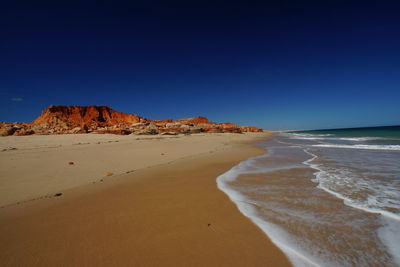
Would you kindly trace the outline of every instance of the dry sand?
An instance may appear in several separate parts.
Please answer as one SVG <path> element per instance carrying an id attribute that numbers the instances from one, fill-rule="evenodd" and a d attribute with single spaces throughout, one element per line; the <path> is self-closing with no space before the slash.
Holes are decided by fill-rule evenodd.
<path id="1" fill-rule="evenodd" d="M 182 135 L 176 136 L 140 136 L 130 135 L 126 136 L 91 134 L 82 134 L 80 135 L 61 135 L 6 137 L 0 138 L 0 207 L 23 201 L 31 200 L 44 196 L 51 196 L 64 190 L 99 181 L 105 177 L 113 176 L 131 172 L 136 170 L 169 162 L 186 157 L 223 149 L 228 142 L 235 140 L 247 140 L 258 134 L 248 134 L 244 135 L 236 134 L 202 134 L 186 136 Z"/>
<path id="2" fill-rule="evenodd" d="M 1 151 L 0 197 L 4 207 L 0 209 L 0 261 L 3 266 L 291 266 L 286 258 L 254 224 L 240 213 L 232 202 L 216 186 L 216 177 L 245 158 L 262 153 L 261 148 L 237 143 L 254 139 L 260 134 L 208 134 L 158 139 L 148 138 L 136 140 L 137 136 L 75 135 L 67 136 L 33 136 L 0 139 L 2 148 L 13 147 L 18 149 Z M 44 195 L 52 196 L 57 192 L 63 192 L 61 197 L 39 198 Z M 103 178 L 105 172 L 114 172 L 114 176 Z M 22 202 L 33 198 L 37 200 Z"/>

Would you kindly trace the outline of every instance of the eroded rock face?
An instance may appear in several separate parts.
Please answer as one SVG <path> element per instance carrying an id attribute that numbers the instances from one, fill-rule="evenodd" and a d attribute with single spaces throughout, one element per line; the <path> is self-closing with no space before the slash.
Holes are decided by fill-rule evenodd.
<path id="1" fill-rule="evenodd" d="M 263 129 L 252 126 L 240 126 L 240 127 L 243 133 L 244 132 L 263 132 Z"/>
<path id="2" fill-rule="evenodd" d="M 33 130 L 25 129 L 22 129 L 15 131 L 13 135 L 18 136 L 33 135 L 35 132 Z"/>
<path id="3" fill-rule="evenodd" d="M 173 120 L 171 119 L 168 119 L 164 120 L 152 120 L 152 123 L 160 127 L 164 127 L 167 124 L 169 124 L 173 122 Z"/>
<path id="4" fill-rule="evenodd" d="M 11 125 L 3 125 L 5 126 L 0 129 L 0 136 L 5 136 L 12 135 L 16 132 L 17 128 L 16 128 Z"/>
<path id="5" fill-rule="evenodd" d="M 217 123 L 209 122 L 208 118 L 200 116 L 197 117 L 191 118 L 185 118 L 177 120 L 175 121 L 182 124 L 215 124 Z"/>
<path id="6" fill-rule="evenodd" d="M 192 118 L 187 118 L 176 120 L 169 119 L 165 120 L 150 120 L 133 114 L 118 112 L 106 106 L 50 106 L 42 112 L 40 116 L 31 123 L 12 123 L 0 122 L 0 136 L 17 135 L 28 135 L 35 134 L 39 135 L 54 134 L 98 133 L 100 134 L 109 133 L 123 135 L 132 134 L 186 134 L 206 132 L 211 133 L 223 133 L 262 132 L 263 130 L 259 128 L 251 126 L 239 126 L 233 123 L 219 123 L 211 122 L 205 117 L 200 116 Z"/>
<path id="7" fill-rule="evenodd" d="M 103 127 L 119 125 L 127 126 L 136 123 L 144 122 L 148 119 L 133 114 L 118 112 L 106 106 L 51 106 L 42 112 L 42 113 L 36 120 L 31 123 L 34 125 L 39 125 L 43 127 L 50 127 L 50 128 L 67 126 L 68 128 L 85 127 L 93 129 L 97 129 L 99 127 Z"/>

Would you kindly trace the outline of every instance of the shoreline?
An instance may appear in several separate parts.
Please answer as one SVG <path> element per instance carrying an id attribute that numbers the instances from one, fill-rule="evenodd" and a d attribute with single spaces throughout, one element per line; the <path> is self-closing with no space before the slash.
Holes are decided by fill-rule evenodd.
<path id="1" fill-rule="evenodd" d="M 349 142 L 341 136 L 320 137 L 320 136 L 279 134 L 259 144 L 269 150 L 266 154 L 249 158 L 218 177 L 217 181 L 220 188 L 227 193 L 243 214 L 248 217 L 264 231 L 268 236 L 288 257 L 294 266 L 323 266 L 327 265 L 338 266 L 352 265 L 359 266 L 367 265 L 394 266 L 398 261 L 396 247 L 399 243 L 394 234 L 399 231 L 398 221 L 390 219 L 386 214 L 396 216 L 398 209 L 395 198 L 398 188 L 395 183 L 395 174 L 398 169 L 398 155 L 390 150 L 369 152 L 358 149 L 329 148 L 323 149 L 313 145 L 325 142 Z M 361 142 L 352 140 L 354 146 Z M 373 198 L 377 202 L 369 202 Z M 383 171 L 382 166 L 388 167 Z"/>
<path id="2" fill-rule="evenodd" d="M 0 259 L 7 266 L 25 265 L 112 266 L 243 266 L 291 266 L 285 255 L 268 238 L 261 230 L 246 217 L 241 214 L 229 197 L 217 188 L 216 181 L 217 177 L 241 161 L 264 152 L 261 148 L 248 144 L 251 140 L 230 141 L 220 149 L 212 152 L 197 154 L 154 166 L 139 169 L 134 172 L 107 179 L 102 183 L 92 184 L 65 191 L 64 195 L 58 198 L 44 199 L 6 208 L 0 209 L 0 236 L 3 241 L 0 245 Z"/>

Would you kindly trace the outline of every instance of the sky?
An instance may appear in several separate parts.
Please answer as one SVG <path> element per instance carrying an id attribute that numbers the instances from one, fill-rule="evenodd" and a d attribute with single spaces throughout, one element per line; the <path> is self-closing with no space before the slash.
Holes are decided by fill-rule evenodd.
<path id="1" fill-rule="evenodd" d="M 268 129 L 314 129 L 390 125 L 400 125 L 400 1 L 392 1 L 199 1 L 16 1 L 3 2 L 0 11 L 0 121 L 27 122 L 34 120 L 49 105 L 106 105 L 118 111 L 132 113 L 151 119 L 181 118 L 201 115 L 217 122 L 233 122 L 242 125 L 252 125 Z"/>

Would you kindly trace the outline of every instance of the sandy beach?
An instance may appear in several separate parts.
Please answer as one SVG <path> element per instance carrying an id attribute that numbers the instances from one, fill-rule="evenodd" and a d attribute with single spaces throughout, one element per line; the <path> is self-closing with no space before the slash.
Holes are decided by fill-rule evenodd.
<path id="1" fill-rule="evenodd" d="M 248 218 L 243 216 L 225 194 L 217 189 L 216 177 L 244 159 L 263 153 L 263 149 L 247 144 L 266 134 L 202 134 L 186 136 L 154 136 L 76 135 L 9 137 L 0 139 L 1 185 L 0 190 L 0 260 L 4 266 L 291 266 L 285 256 Z"/>
<path id="2" fill-rule="evenodd" d="M 0 207 L 31 200 L 46 196 L 52 196 L 65 190 L 96 182 L 123 174 L 131 173 L 137 170 L 170 162 L 187 157 L 226 149 L 227 145 L 232 141 L 248 140 L 258 135 L 249 133 L 241 135 L 235 134 L 205 134 L 170 136 L 145 135 L 141 136 L 133 135 L 124 136 L 107 134 L 86 134 L 27 136 L 12 136 L 0 139 L 0 166 L 1 170 L 0 177 Z"/>

